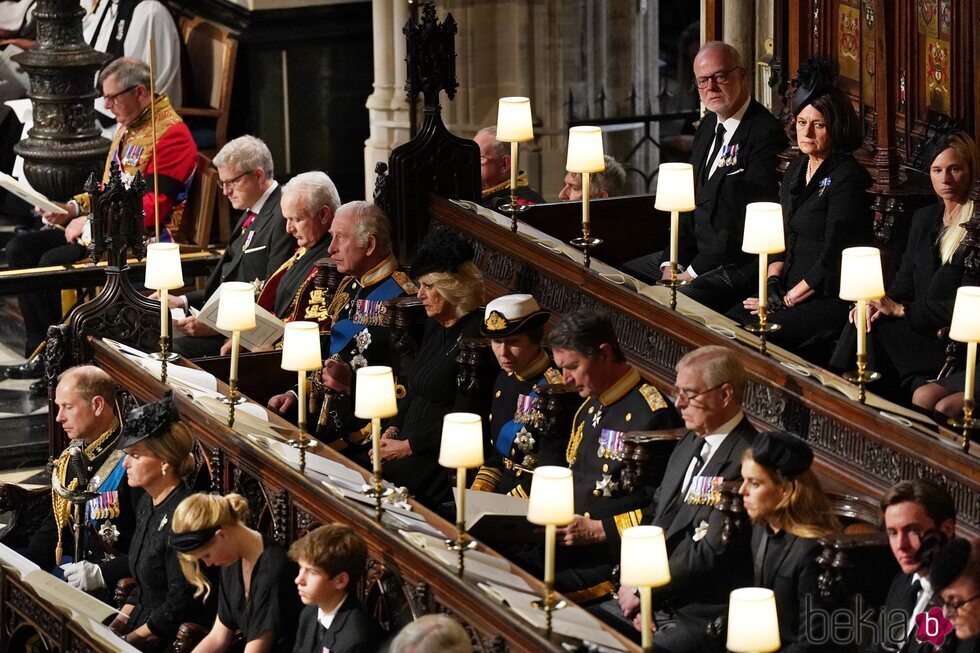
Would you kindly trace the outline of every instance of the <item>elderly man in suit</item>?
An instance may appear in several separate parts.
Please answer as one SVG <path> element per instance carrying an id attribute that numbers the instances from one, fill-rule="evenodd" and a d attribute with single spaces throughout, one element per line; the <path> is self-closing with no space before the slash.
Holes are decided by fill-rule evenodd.
<path id="1" fill-rule="evenodd" d="M 169 295 L 170 307 L 180 307 L 189 312 L 190 307 L 200 308 L 225 281 L 241 281 L 255 283 L 257 287 L 272 276 L 294 252 L 297 246 L 295 238 L 286 228 L 280 204 L 282 192 L 274 177 L 272 155 L 265 143 L 252 136 L 242 136 L 227 143 L 213 159 L 218 172 L 218 183 L 233 208 L 243 211 L 221 258 L 202 290 L 193 291 L 185 295 Z M 174 351 L 190 358 L 218 354 L 225 338 L 193 317 L 189 315 L 175 323 L 175 327 L 189 337 L 174 339 Z"/>
<path id="2" fill-rule="evenodd" d="M 701 100 L 709 112 L 701 121 L 694 138 L 691 162 L 694 168 L 696 207 L 693 214 L 682 216 L 678 244 L 678 264 L 681 271 L 680 278 L 692 282 L 680 291 L 710 308 L 722 311 L 741 299 L 746 291 L 751 292 L 755 280 L 752 256 L 741 251 L 745 208 L 749 202 L 778 201 L 777 156 L 788 144 L 780 122 L 750 95 L 741 55 L 731 46 L 716 40 L 703 44 L 692 65 Z M 625 263 L 626 271 L 650 283 L 670 275 L 668 252 L 659 252 Z"/>
<path id="3" fill-rule="evenodd" d="M 677 363 L 676 406 L 690 431 L 683 436 L 670 457 L 664 477 L 651 506 L 643 511 L 643 521 L 662 527 L 665 533 L 672 582 L 654 594 L 658 630 L 656 636 L 658 649 L 671 650 L 671 622 L 677 609 L 691 603 L 727 602 L 728 594 L 740 579 L 751 578 L 752 569 L 744 567 L 749 543 L 747 532 L 726 546 L 722 543 L 723 514 L 709 502 L 704 502 L 698 491 L 715 477 L 729 481 L 740 478 L 742 456 L 757 434 L 742 412 L 742 398 L 745 382 L 745 372 L 735 353 L 725 347 L 709 346 L 689 352 Z M 619 607 L 627 620 L 637 618 L 640 602 L 630 586 L 621 586 L 619 592 Z M 600 607 L 610 613 L 617 607 L 610 601 Z"/>

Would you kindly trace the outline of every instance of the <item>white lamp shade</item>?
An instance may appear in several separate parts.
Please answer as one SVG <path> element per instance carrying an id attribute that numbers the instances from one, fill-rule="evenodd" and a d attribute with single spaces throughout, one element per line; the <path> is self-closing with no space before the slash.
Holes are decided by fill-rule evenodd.
<path id="1" fill-rule="evenodd" d="M 355 402 L 354 412 L 356 417 L 364 419 L 383 418 L 391 417 L 397 414 L 397 407 L 392 369 L 386 366 L 365 366 L 356 371 Z"/>
<path id="2" fill-rule="evenodd" d="M 175 243 L 153 243 L 148 245 L 144 285 L 148 288 L 156 290 L 170 290 L 180 288 L 184 285 L 179 249 L 179 245 Z"/>
<path id="3" fill-rule="evenodd" d="M 569 133 L 566 166 L 566 170 L 573 172 L 584 173 L 602 172 L 605 168 L 604 155 L 601 128 L 593 126 L 579 126 L 570 128 Z"/>
<path id="4" fill-rule="evenodd" d="M 963 286 L 957 290 L 950 332 L 950 339 L 962 342 L 980 342 L 980 286 Z"/>
<path id="5" fill-rule="evenodd" d="M 322 365 L 319 328 L 317 323 L 306 321 L 293 321 L 285 324 L 285 328 L 283 340 L 281 367 L 286 370 L 299 371 L 307 371 L 320 369 Z"/>
<path id="6" fill-rule="evenodd" d="M 503 97 L 498 101 L 498 111 L 496 139 L 501 142 L 522 142 L 534 140 L 533 130 L 531 108 L 529 98 L 523 97 Z"/>
<path id="7" fill-rule="evenodd" d="M 219 288 L 220 296 L 216 324 L 217 328 L 228 331 L 243 331 L 255 328 L 255 313 L 254 288 L 251 283 L 241 282 L 224 282 Z"/>
<path id="8" fill-rule="evenodd" d="M 444 418 L 440 450 L 438 462 L 442 466 L 450 468 L 473 468 L 481 466 L 484 462 L 483 449 L 483 434 L 482 421 L 480 415 L 469 413 L 449 413 Z"/>
<path id="9" fill-rule="evenodd" d="M 530 522 L 539 525 L 566 525 L 574 519 L 574 499 L 572 473 L 570 469 L 556 466 L 542 466 L 535 469 L 532 479 L 527 518 Z"/>
<path id="10" fill-rule="evenodd" d="M 731 592 L 730 597 L 727 639 L 726 648 L 733 653 L 762 653 L 776 651 L 781 647 L 775 600 L 773 591 L 765 588 L 750 587 L 737 589 Z"/>
<path id="11" fill-rule="evenodd" d="M 885 295 L 882 274 L 880 252 L 877 248 L 869 247 L 853 247 L 844 249 L 842 253 L 841 265 L 840 298 L 849 301 L 878 299 Z"/>
<path id="12" fill-rule="evenodd" d="M 755 202 L 747 204 L 744 227 L 742 250 L 749 253 L 758 254 L 769 254 L 783 252 L 785 248 L 782 208 L 780 204 L 772 202 Z"/>
<path id="13" fill-rule="evenodd" d="M 659 167 L 655 204 L 655 209 L 663 211 L 691 211 L 695 209 L 693 165 L 684 163 L 663 163 Z"/>
<path id="14" fill-rule="evenodd" d="M 657 526 L 644 525 L 624 529 L 621 536 L 621 583 L 635 586 L 660 587 L 669 583 L 671 579 L 663 529 Z"/>

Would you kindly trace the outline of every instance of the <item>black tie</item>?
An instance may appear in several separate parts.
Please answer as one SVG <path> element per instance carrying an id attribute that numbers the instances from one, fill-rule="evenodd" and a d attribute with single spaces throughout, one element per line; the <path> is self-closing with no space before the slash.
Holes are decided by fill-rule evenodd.
<path id="1" fill-rule="evenodd" d="M 704 164 L 702 171 L 702 178 L 704 183 L 708 180 L 710 170 L 722 146 L 724 139 L 724 135 L 726 132 L 724 125 L 722 123 L 718 123 L 715 137 L 712 149 Z"/>
<path id="2" fill-rule="evenodd" d="M 921 583 L 919 579 L 917 579 L 912 582 L 909 590 L 909 594 L 907 606 L 908 612 L 911 613 L 919 599 L 919 595 L 922 589 Z"/>
<path id="3" fill-rule="evenodd" d="M 706 447 L 707 443 L 703 442 L 696 450 L 692 458 L 694 464 L 687 482 L 682 489 L 681 497 L 682 501 L 686 494 L 692 480 L 697 475 L 704 465 L 705 461 L 704 451 Z"/>

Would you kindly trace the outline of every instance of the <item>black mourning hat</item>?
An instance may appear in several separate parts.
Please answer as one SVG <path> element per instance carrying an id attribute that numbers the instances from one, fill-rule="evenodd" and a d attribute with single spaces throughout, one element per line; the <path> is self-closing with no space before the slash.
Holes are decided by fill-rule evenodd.
<path id="1" fill-rule="evenodd" d="M 474 251 L 471 245 L 454 233 L 444 228 L 434 228 L 427 235 L 418 250 L 410 271 L 411 276 L 416 279 L 428 273 L 437 272 L 456 273 L 465 262 L 474 260 Z"/>
<path id="2" fill-rule="evenodd" d="M 813 458 L 813 452 L 807 443 L 798 437 L 788 433 L 779 431 L 761 432 L 756 436 L 752 446 L 753 458 L 756 462 L 770 469 L 777 469 L 784 477 L 791 477 L 801 474 L 810 468 Z"/>
<path id="3" fill-rule="evenodd" d="M 123 429 L 117 445 L 117 449 L 126 449 L 147 438 L 158 436 L 173 422 L 178 418 L 173 401 L 173 391 L 168 390 L 161 401 L 147 403 L 129 412 L 125 419 Z"/>
<path id="4" fill-rule="evenodd" d="M 971 547 L 970 541 L 964 538 L 958 537 L 950 540 L 938 551 L 932 562 L 929 577 L 934 592 L 940 591 L 957 579 L 966 569 L 969 562 Z"/>
<path id="5" fill-rule="evenodd" d="M 528 332 L 537 328 L 543 328 L 550 316 L 550 312 L 541 308 L 533 297 L 528 294 L 513 294 L 500 297 L 488 303 L 485 309 L 485 318 L 480 330 L 484 337 L 500 339 Z"/>
<path id="6" fill-rule="evenodd" d="M 833 63 L 825 59 L 817 57 L 812 57 L 801 65 L 793 82 L 795 90 L 792 96 L 793 116 L 798 115 L 807 105 L 828 92 L 834 87 L 837 76 L 837 68 Z"/>

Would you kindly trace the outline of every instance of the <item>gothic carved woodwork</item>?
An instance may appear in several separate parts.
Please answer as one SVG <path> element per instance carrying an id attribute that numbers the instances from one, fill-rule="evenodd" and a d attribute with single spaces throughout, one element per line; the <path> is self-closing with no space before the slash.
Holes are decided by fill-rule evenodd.
<path id="1" fill-rule="evenodd" d="M 90 174 L 100 174 L 111 143 L 100 136 L 93 100 L 100 94 L 93 83 L 96 74 L 111 57 L 92 49 L 82 38 L 82 18 L 85 14 L 76 0 L 38 0 L 36 6 L 37 42 L 34 47 L 12 57 L 30 77 L 29 95 L 33 102 L 33 125 L 26 138 L 14 146 L 15 152 L 24 158 L 26 177 L 33 187 L 51 198 L 66 198 L 77 194 Z"/>
<path id="2" fill-rule="evenodd" d="M 687 432 L 686 428 L 659 431 L 629 432 L 624 435 L 622 458 L 624 465 L 620 480 L 620 487 L 624 493 L 629 494 L 642 487 L 659 487 L 668 460 L 679 439 Z"/>
<path id="3" fill-rule="evenodd" d="M 387 178 L 380 183 L 391 220 L 398 258 L 404 262 L 410 259 L 428 226 L 431 192 L 458 199 L 477 200 L 480 196 L 479 148 L 472 140 L 460 138 L 450 133 L 442 120 L 439 98 L 443 90 L 451 101 L 458 86 L 455 73 L 455 39 L 457 24 L 450 13 L 440 24 L 433 3 L 425 3 L 420 20 L 410 19 L 403 30 L 407 44 L 406 62 L 408 67 L 406 88 L 410 105 L 422 92 L 424 121 L 421 128 L 411 140 L 392 151 L 388 163 Z"/>
<path id="4" fill-rule="evenodd" d="M 900 479 L 926 477 L 939 480 L 954 497 L 960 521 L 980 529 L 980 506 L 974 498 L 980 487 L 974 473 L 975 461 L 960 457 L 958 452 L 937 451 L 935 440 L 906 428 L 834 393 L 806 377 L 787 372 L 778 362 L 744 349 L 742 357 L 750 371 L 743 408 L 760 427 L 789 430 L 803 436 L 818 453 L 818 469 L 863 496 L 877 496 Z M 456 230 L 474 246 L 476 263 L 497 294 L 531 293 L 541 306 L 560 316 L 578 308 L 609 314 L 628 359 L 662 388 L 673 383 L 677 360 L 694 347 L 705 345 L 731 345 L 727 339 L 626 288 L 604 280 L 600 276 L 521 237 L 514 237 L 507 229 L 472 216 L 450 202 L 437 198 L 434 202 L 434 220 Z"/>
<path id="5" fill-rule="evenodd" d="M 422 338 L 425 323 L 427 318 L 423 304 L 417 297 L 413 296 L 397 297 L 388 302 L 388 317 L 391 330 L 391 340 L 393 348 L 402 356 L 411 356 L 416 353 Z"/>

